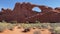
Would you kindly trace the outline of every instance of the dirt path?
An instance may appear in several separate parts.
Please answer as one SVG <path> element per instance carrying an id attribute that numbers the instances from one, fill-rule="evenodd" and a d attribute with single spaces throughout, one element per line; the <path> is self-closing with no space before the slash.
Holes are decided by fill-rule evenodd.
<path id="1" fill-rule="evenodd" d="M 13 31 L 7 30 L 3 31 L 5 32 L 0 33 L 1 34 L 33 34 L 34 31 L 40 31 L 41 33 L 42 34 L 49 34 L 51 33 L 47 30 L 49 29 L 31 29 L 30 32 L 23 33 L 22 31 L 25 30 L 23 28 L 19 29 L 18 30 L 16 26 Z"/>

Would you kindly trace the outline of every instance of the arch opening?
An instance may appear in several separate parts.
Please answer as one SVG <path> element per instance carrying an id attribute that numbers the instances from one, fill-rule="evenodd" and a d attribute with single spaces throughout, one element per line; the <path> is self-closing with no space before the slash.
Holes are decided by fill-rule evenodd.
<path id="1" fill-rule="evenodd" d="M 41 12 L 41 9 L 39 7 L 35 7 L 31 9 L 33 10 L 31 11 L 37 12 Z"/>

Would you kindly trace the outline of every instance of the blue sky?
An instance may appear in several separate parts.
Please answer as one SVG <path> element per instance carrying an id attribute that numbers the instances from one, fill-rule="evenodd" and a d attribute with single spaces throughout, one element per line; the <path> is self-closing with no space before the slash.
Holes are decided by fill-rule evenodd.
<path id="1" fill-rule="evenodd" d="M 16 2 L 29 2 L 33 4 L 42 5 L 43 5 L 55 8 L 56 7 L 60 7 L 60 0 L 0 0 L 0 11 L 2 7 L 3 8 L 8 8 L 13 9 Z"/>

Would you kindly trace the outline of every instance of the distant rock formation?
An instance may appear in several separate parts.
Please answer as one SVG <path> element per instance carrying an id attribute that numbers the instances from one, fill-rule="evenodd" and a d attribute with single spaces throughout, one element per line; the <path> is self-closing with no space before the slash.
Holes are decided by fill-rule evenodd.
<path id="1" fill-rule="evenodd" d="M 37 5 L 29 3 L 24 3 L 26 2 L 21 3 L 17 2 L 19 3 L 16 3 L 14 9 L 13 10 L 9 9 L 4 9 L 3 7 L 0 13 L 0 21 L 4 20 L 8 22 L 15 21 L 19 22 L 20 23 L 25 23 L 27 21 L 31 23 L 34 23 L 36 21 L 40 21 L 41 23 L 48 22 L 52 23 L 52 22 L 56 23 L 54 22 L 60 22 L 60 8 L 58 7 L 54 9 L 53 8 L 42 5 Z M 31 9 L 35 7 L 39 7 L 41 10 L 41 12 L 36 12 Z"/>

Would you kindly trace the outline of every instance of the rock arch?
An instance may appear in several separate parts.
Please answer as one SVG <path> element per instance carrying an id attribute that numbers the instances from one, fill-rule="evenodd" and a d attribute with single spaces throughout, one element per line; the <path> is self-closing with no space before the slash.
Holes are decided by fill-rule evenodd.
<path id="1" fill-rule="evenodd" d="M 0 20 L 0 21 L 5 18 L 2 17 L 6 17 L 9 22 L 10 20 L 12 20 L 10 21 L 15 20 L 21 23 L 23 22 L 23 23 L 27 21 L 32 22 L 36 22 L 34 21 L 38 20 L 42 22 L 51 22 L 49 21 L 53 22 L 51 21 L 58 22 L 60 22 L 60 8 L 57 8 L 53 9 L 53 8 L 42 5 L 37 5 L 29 3 L 16 3 L 14 9 L 13 10 L 7 9 L 9 10 L 2 9 L 2 14 L 4 14 L 0 16 L 0 18 L 3 18 L 1 19 Z M 35 7 L 39 7 L 37 8 L 41 9 L 41 12 L 37 12 L 39 13 L 35 12 L 34 12 L 31 10 Z M 57 13 L 57 18 L 56 16 Z M 55 20 L 53 19 L 56 18 Z M 1 15 L 1 11 L 0 13 Z M 55 13 L 56 13 L 56 14 L 55 15 Z M 52 16 L 51 17 L 51 15 L 52 15 Z M 8 16 L 8 17 L 7 18 L 7 16 Z M 57 20 L 58 20 L 59 21 L 57 21 Z"/>
<path id="2" fill-rule="evenodd" d="M 41 12 L 41 9 L 39 7 L 35 7 L 31 10 L 37 12 Z"/>

